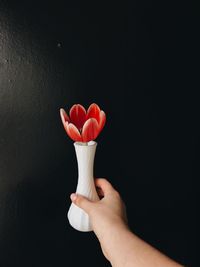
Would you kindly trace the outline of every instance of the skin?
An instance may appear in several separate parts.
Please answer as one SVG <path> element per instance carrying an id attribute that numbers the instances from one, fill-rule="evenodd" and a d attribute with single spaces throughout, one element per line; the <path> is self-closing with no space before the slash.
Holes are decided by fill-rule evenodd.
<path id="1" fill-rule="evenodd" d="M 136 236 L 129 228 L 127 223 L 126 208 L 119 194 L 106 179 L 96 179 L 95 183 L 100 200 L 96 202 L 92 202 L 83 196 L 72 193 L 70 197 L 73 203 L 84 210 L 89 215 L 93 228 L 93 230 L 99 241 L 104 255 L 113 267 L 179 267 L 183 266 L 175 262 Z"/>

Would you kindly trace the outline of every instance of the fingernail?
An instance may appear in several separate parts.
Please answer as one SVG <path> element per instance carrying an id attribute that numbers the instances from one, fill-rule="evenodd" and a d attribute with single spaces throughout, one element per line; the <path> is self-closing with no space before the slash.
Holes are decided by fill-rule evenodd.
<path id="1" fill-rule="evenodd" d="M 78 196 L 74 193 L 72 193 L 70 197 L 72 201 L 75 201 L 77 197 Z"/>

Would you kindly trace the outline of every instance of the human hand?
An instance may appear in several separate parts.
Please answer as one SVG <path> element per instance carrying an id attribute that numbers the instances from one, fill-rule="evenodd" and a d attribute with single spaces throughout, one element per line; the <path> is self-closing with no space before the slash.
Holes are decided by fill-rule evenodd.
<path id="1" fill-rule="evenodd" d="M 119 194 L 106 179 L 96 179 L 95 182 L 97 189 L 97 191 L 101 199 L 99 201 L 93 202 L 80 195 L 72 194 L 71 197 L 73 203 L 84 210 L 88 214 L 92 224 L 94 232 L 99 240 L 102 250 L 105 256 L 110 262 L 113 267 L 131 267 L 135 266 L 140 267 L 153 267 L 157 266 L 176 267 L 182 267 L 182 265 L 178 264 L 138 237 L 128 229 L 125 206 Z"/>
<path id="2" fill-rule="evenodd" d="M 119 194 L 106 179 L 96 179 L 95 183 L 100 200 L 95 202 L 93 202 L 84 197 L 80 195 L 74 194 L 74 193 L 70 196 L 73 203 L 84 210 L 88 214 L 94 231 L 101 245 L 102 250 L 106 258 L 109 260 L 109 256 L 108 249 L 110 241 L 111 235 L 111 229 L 115 228 L 120 229 L 128 229 L 127 222 L 126 209 L 124 204 Z"/>

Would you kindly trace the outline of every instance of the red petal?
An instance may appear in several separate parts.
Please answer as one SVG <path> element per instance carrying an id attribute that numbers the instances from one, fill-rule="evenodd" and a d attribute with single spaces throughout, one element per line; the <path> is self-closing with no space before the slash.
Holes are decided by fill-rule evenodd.
<path id="1" fill-rule="evenodd" d="M 106 115 L 104 111 L 102 111 L 100 112 L 99 121 L 99 132 L 102 130 L 105 124 L 106 120 Z"/>
<path id="2" fill-rule="evenodd" d="M 83 142 L 88 142 L 93 140 L 96 139 L 99 133 L 99 128 L 97 120 L 93 118 L 89 118 L 91 119 L 88 119 L 85 123 L 83 127 L 82 134 L 82 138 Z"/>
<path id="3" fill-rule="evenodd" d="M 85 124 L 86 118 L 86 112 L 85 108 L 81 105 L 79 104 L 75 104 L 75 106 L 74 104 L 70 110 L 70 119 L 71 121 L 79 130 L 82 129 L 84 122 Z"/>
<path id="4" fill-rule="evenodd" d="M 60 114 L 63 125 L 67 120 L 69 123 L 70 120 L 68 116 L 63 108 L 60 109 Z"/>
<path id="5" fill-rule="evenodd" d="M 91 118 L 95 118 L 99 124 L 100 107 L 99 109 L 99 106 L 96 104 L 94 103 L 90 105 L 87 111 L 87 119 Z"/>
<path id="6" fill-rule="evenodd" d="M 68 135 L 72 140 L 82 142 L 82 138 L 79 131 L 78 130 L 74 124 L 66 122 L 65 125 L 65 129 Z"/>

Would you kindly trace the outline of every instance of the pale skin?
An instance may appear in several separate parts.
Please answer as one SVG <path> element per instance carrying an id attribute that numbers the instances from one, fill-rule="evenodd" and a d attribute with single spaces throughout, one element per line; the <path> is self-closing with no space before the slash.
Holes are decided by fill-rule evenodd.
<path id="1" fill-rule="evenodd" d="M 95 183 L 100 200 L 96 202 L 92 202 L 80 195 L 75 194 L 71 194 L 71 199 L 73 203 L 84 210 L 88 214 L 92 224 L 93 229 L 100 243 L 104 255 L 113 267 L 179 267 L 183 266 L 177 263 L 157 250 L 138 237 L 130 230 L 128 226 L 125 206 L 120 196 L 120 195 L 106 179 L 96 179 Z"/>

